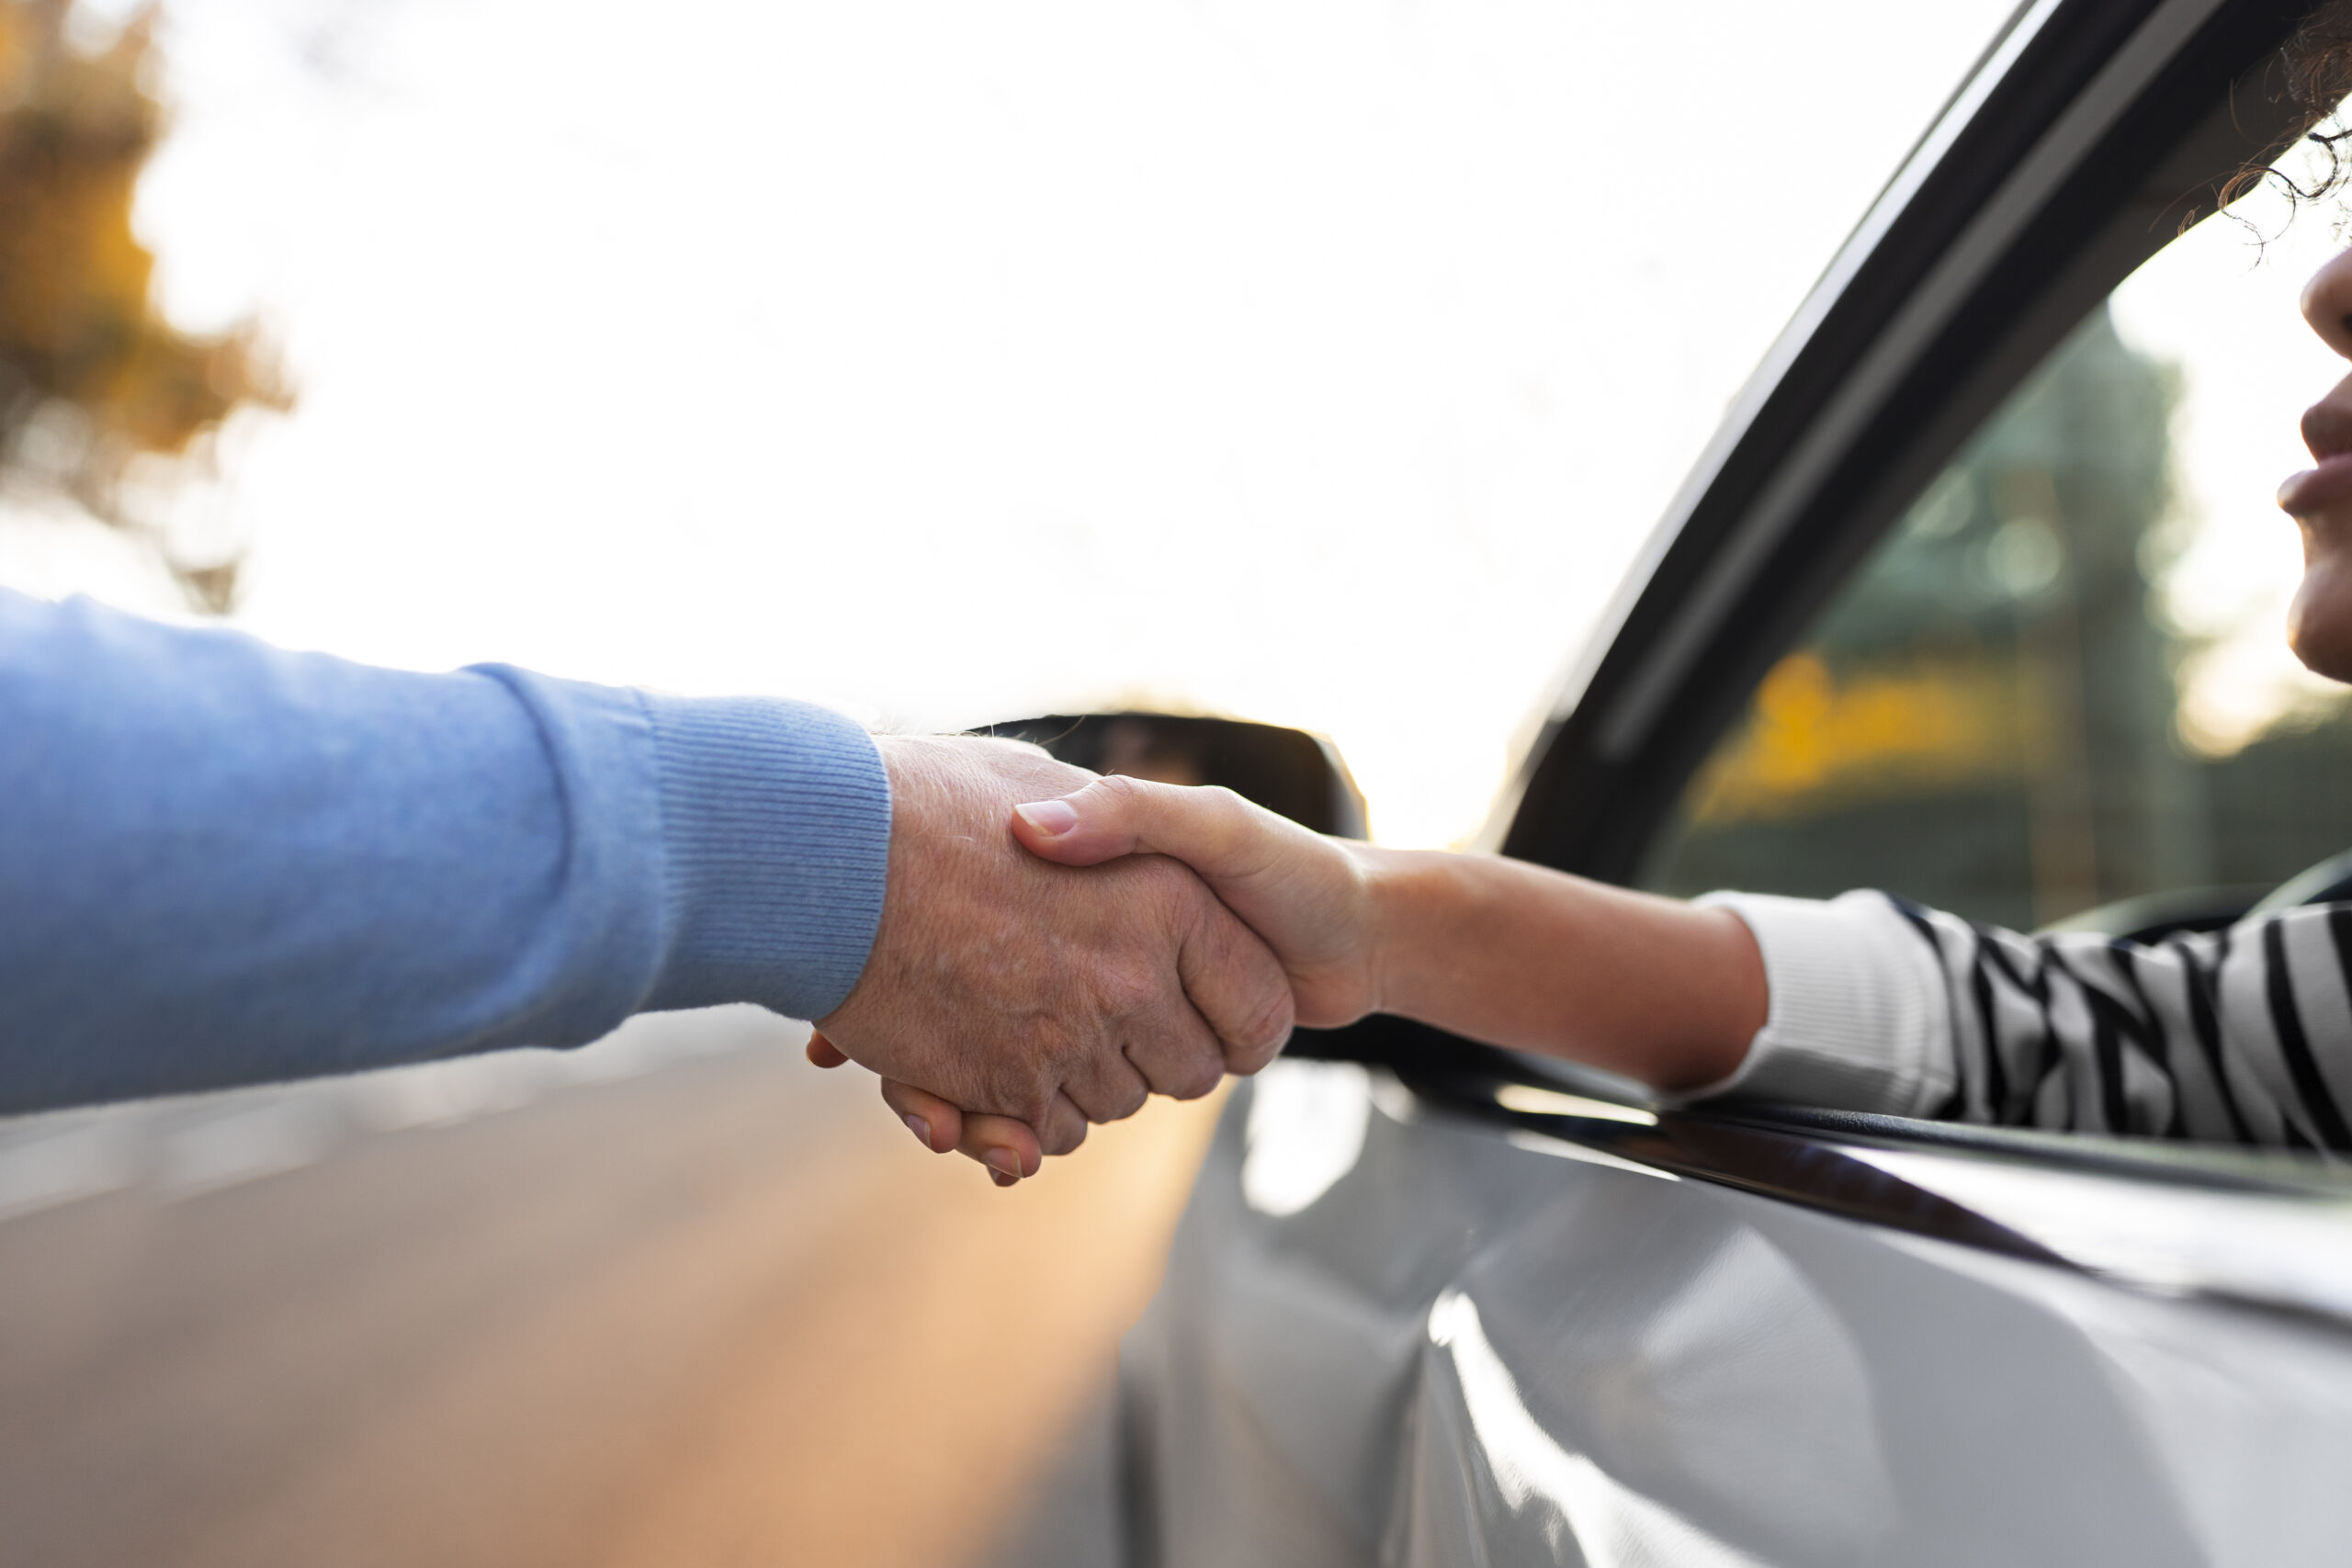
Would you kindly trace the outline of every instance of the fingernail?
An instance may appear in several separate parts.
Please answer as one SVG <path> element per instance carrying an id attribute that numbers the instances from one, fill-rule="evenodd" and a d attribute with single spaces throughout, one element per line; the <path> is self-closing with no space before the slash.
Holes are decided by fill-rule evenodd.
<path id="1" fill-rule="evenodd" d="M 1008 1188 L 1016 1184 L 1017 1179 L 1000 1170 L 991 1169 L 990 1174 L 992 1181 L 1000 1188 Z"/>
<path id="2" fill-rule="evenodd" d="M 1020 1159 L 1011 1149 L 998 1148 L 988 1151 L 983 1161 L 1001 1178 L 1001 1184 L 1009 1184 L 1011 1180 L 1016 1180 L 1023 1174 Z"/>
<path id="3" fill-rule="evenodd" d="M 1076 809 L 1061 799 L 1015 806 L 1014 811 L 1036 831 L 1046 837 L 1062 836 L 1076 827 L 1079 818 Z"/>
<path id="4" fill-rule="evenodd" d="M 910 1113 L 903 1116 L 904 1122 L 918 1139 L 927 1149 L 933 1146 L 932 1131 L 926 1120 L 918 1115 Z"/>

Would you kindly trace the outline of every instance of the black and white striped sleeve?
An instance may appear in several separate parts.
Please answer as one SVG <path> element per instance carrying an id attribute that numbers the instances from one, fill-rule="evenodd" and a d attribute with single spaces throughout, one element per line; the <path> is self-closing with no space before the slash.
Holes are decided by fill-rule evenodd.
<path id="1" fill-rule="evenodd" d="M 1713 895 L 1755 931 L 1771 990 L 1768 1021 L 1736 1075 L 1708 1089 L 1829 1107 L 1987 1123 L 2352 1152 L 2352 905 L 2312 906 L 2249 919 L 2227 931 L 2138 944 L 2082 932 L 2031 937 L 1980 925 L 1871 891 L 1824 902 L 1742 894 Z"/>

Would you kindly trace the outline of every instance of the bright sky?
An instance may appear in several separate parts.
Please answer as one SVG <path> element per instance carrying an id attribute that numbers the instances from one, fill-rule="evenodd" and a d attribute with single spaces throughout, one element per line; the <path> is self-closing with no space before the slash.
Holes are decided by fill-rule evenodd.
<path id="1" fill-rule="evenodd" d="M 1339 741 L 1391 843 L 1458 841 L 1479 826 L 1525 723 L 1751 366 L 2007 8 L 2000 0 L 1634 6 L 1567 0 L 1376 6 L 1264 0 L 865 0 L 856 5 L 552 5 L 541 0 L 165 0 L 166 89 L 177 125 L 140 197 L 170 311 L 199 327 L 260 313 L 301 394 L 294 412 L 231 432 L 220 484 L 182 493 L 183 513 L 254 542 L 242 626 L 276 641 L 422 669 L 502 659 L 584 679 L 807 695 L 899 728 L 952 727 L 1105 704 L 1155 704 L 1307 726 Z M 0 529 L 0 580 L 168 610 L 173 597 L 129 552 L 83 528 L 21 518 Z"/>

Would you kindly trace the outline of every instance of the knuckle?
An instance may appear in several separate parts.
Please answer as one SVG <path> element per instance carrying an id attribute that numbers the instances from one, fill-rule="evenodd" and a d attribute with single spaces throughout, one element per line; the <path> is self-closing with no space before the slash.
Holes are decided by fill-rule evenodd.
<path id="1" fill-rule="evenodd" d="M 1017 1061 L 993 1063 L 984 1076 L 988 1102 L 970 1108 L 1033 1122 L 1042 1108 L 1051 1103 L 1055 1089 L 1037 1066 Z"/>
<path id="2" fill-rule="evenodd" d="M 1272 1064 L 1277 1059 L 1287 1038 L 1271 1042 L 1244 1055 L 1232 1066 L 1237 1077 L 1252 1077 Z"/>
<path id="3" fill-rule="evenodd" d="M 1140 802 L 1146 795 L 1143 782 L 1125 774 L 1112 773 L 1100 776 L 1088 786 L 1088 792 L 1115 805 L 1125 806 Z"/>
<path id="4" fill-rule="evenodd" d="M 1182 1100 L 1198 1100 L 1216 1089 L 1227 1072 L 1227 1047 L 1215 1032 L 1195 1022 L 1167 1030 L 1152 1030 L 1128 1051 L 1128 1059 L 1151 1091 Z"/>
<path id="5" fill-rule="evenodd" d="M 1136 1114 L 1148 1102 L 1151 1089 L 1141 1075 L 1130 1067 L 1122 1074 L 1114 1095 L 1114 1109 L 1109 1120 L 1123 1120 Z"/>
<path id="6" fill-rule="evenodd" d="M 1165 1090 L 1172 1098 L 1183 1100 L 1198 1100 L 1211 1093 L 1225 1077 L 1223 1061 L 1206 1053 L 1201 1053 L 1184 1066 Z"/>
<path id="7" fill-rule="evenodd" d="M 1161 925 L 1180 931 L 1198 931 L 1213 921 L 1222 909 L 1197 874 L 1184 863 L 1162 855 L 1135 863 L 1139 901 Z"/>
<path id="8" fill-rule="evenodd" d="M 1107 966 L 1099 978 L 1100 1003 L 1105 1016 L 1116 1019 L 1127 1019 L 1149 1013 L 1162 1001 L 1163 987 L 1157 974 L 1139 964 L 1123 964 Z"/>
<path id="9" fill-rule="evenodd" d="M 1256 1000 L 1244 1015 L 1245 1020 L 1227 1037 L 1227 1055 L 1238 1063 L 1246 1059 L 1254 1065 L 1240 1070 L 1252 1071 L 1269 1062 L 1286 1042 L 1295 1019 L 1295 1006 L 1288 989 L 1272 989 Z"/>

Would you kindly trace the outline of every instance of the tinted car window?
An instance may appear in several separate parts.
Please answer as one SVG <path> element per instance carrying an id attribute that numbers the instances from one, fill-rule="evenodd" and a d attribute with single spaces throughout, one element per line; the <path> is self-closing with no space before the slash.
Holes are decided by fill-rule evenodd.
<path id="1" fill-rule="evenodd" d="M 2199 231 L 2194 254 L 2161 255 L 2078 327 L 1943 471 L 1753 696 L 1749 708 L 1692 779 L 1643 881 L 1679 895 L 1728 886 L 1813 896 L 1878 886 L 1975 918 L 2028 928 L 2123 899 L 2223 912 L 2352 842 L 2352 728 L 2340 700 L 2229 662 L 2238 647 L 2275 649 L 2293 532 L 2267 499 L 2291 457 L 2262 482 L 2228 471 L 2226 506 L 2204 494 L 2235 455 L 2227 374 L 2261 352 L 2224 336 L 2226 312 L 2199 341 L 2179 283 L 2235 245 L 2242 275 L 2259 258 L 2241 233 Z M 2300 256 L 2266 260 L 2264 332 L 2301 334 L 2290 304 Z M 2294 410 L 2326 386 L 2296 364 L 2268 420 L 2291 436 Z M 2230 626 L 2214 620 L 2215 582 L 2250 573 Z M 2128 330 L 2137 313 L 2176 334 L 2168 344 Z"/>

